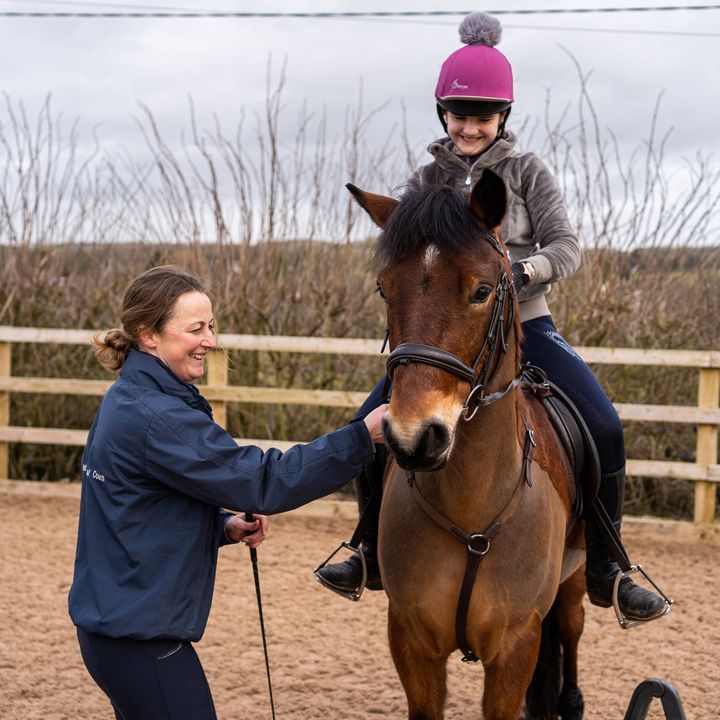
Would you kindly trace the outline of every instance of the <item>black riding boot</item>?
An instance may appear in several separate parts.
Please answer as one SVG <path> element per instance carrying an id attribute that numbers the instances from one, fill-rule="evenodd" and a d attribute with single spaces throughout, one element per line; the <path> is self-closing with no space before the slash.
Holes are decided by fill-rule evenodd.
<path id="1" fill-rule="evenodd" d="M 355 478 L 355 484 L 359 513 L 361 517 L 372 498 L 372 506 L 369 511 L 367 527 L 363 535 L 360 549 L 364 556 L 367 570 L 366 588 L 370 590 L 382 590 L 377 553 L 379 515 L 382 492 L 382 483 L 386 457 L 386 447 L 376 445 L 375 459 Z M 362 562 L 356 553 L 344 561 L 323 567 L 316 572 L 322 582 L 343 592 L 352 592 L 358 589 L 362 582 Z"/>
<path id="2" fill-rule="evenodd" d="M 606 540 L 591 512 L 586 519 L 586 576 L 588 597 L 593 604 L 602 607 L 611 607 L 615 578 L 621 570 L 619 565 L 612 557 Z M 618 590 L 618 604 L 625 617 L 631 620 L 651 620 L 663 614 L 666 609 L 666 603 L 658 595 L 651 591 L 636 585 L 630 577 L 624 577 L 620 582 Z M 618 472 L 602 476 L 598 497 L 605 508 L 619 536 L 621 527 L 625 473 L 624 468 Z"/>

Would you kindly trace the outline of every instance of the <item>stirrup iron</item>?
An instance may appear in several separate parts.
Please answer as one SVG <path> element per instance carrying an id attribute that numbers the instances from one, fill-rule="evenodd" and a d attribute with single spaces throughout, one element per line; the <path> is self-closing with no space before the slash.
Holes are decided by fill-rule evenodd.
<path id="1" fill-rule="evenodd" d="M 361 548 L 353 546 L 350 542 L 343 542 L 313 571 L 317 581 L 325 587 L 339 595 L 353 601 L 359 601 L 366 586 L 368 576 L 366 558 Z M 353 590 L 348 591 L 333 584 L 321 576 L 319 573 L 341 549 L 346 549 L 359 556 L 362 569 L 362 578 L 358 587 Z"/>
<path id="2" fill-rule="evenodd" d="M 619 624 L 622 629 L 628 629 L 637 625 L 652 621 L 670 613 L 673 605 L 674 601 L 667 596 L 646 572 L 640 564 L 636 565 L 631 565 L 627 572 L 622 570 L 618 572 L 615 578 L 612 596 L 612 602 Z M 652 617 L 644 619 L 630 619 L 625 616 L 619 606 L 618 593 L 621 580 L 636 573 L 640 573 L 657 592 L 661 597 L 665 604 L 665 609 L 660 613 Z"/>

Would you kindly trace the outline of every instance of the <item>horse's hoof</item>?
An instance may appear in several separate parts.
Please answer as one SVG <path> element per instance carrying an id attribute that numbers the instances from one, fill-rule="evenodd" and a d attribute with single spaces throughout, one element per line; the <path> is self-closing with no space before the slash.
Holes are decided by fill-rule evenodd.
<path id="1" fill-rule="evenodd" d="M 582 720 L 584 712 L 584 702 L 582 694 L 579 688 L 575 687 L 567 691 L 563 690 L 558 704 L 561 720 Z"/>
<path id="2" fill-rule="evenodd" d="M 519 720 L 558 720 L 561 716 L 558 714 L 544 714 L 540 716 L 530 715 L 526 709 L 523 709 L 522 713 Z"/>

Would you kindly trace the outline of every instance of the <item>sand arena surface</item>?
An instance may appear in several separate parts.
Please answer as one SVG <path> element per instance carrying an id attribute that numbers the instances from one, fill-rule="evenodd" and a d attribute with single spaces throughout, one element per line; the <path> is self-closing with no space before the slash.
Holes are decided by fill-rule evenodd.
<path id="1" fill-rule="evenodd" d="M 326 557 L 338 541 L 350 537 L 353 522 L 288 514 L 272 519 L 269 539 L 258 549 L 277 719 L 406 718 L 405 698 L 390 656 L 385 635 L 386 598 L 383 593 L 367 593 L 358 605 L 322 589 L 312 577 L 312 568 Z M 6 720 L 112 719 L 107 700 L 85 671 L 66 609 L 66 597 L 72 575 L 78 506 L 77 497 L 0 491 L 0 609 L 4 630 L 0 651 L 0 718 Z M 642 563 L 678 603 L 671 615 L 647 626 L 622 632 L 611 611 L 588 606 L 580 657 L 580 678 L 589 720 L 621 720 L 635 685 L 646 678 L 658 677 L 673 681 L 683 700 L 688 720 L 720 718 L 720 607 L 718 603 L 720 547 L 716 544 L 671 540 L 656 531 L 653 537 L 633 523 L 626 523 L 626 543 L 632 559 Z M 213 609 L 204 639 L 196 646 L 207 673 L 221 720 L 240 717 L 269 718 L 270 714 L 251 565 L 246 547 L 222 548 Z M 457 654 L 449 660 L 449 696 L 446 718 L 480 718 L 482 667 L 461 663 Z M 648 717 L 655 720 L 664 716 L 656 700 Z"/>

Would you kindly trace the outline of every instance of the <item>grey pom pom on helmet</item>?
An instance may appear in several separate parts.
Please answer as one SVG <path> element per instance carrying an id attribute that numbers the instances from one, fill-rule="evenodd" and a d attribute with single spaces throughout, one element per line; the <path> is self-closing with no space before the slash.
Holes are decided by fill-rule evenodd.
<path id="1" fill-rule="evenodd" d="M 459 34 L 461 42 L 467 45 L 485 45 L 491 47 L 496 46 L 500 41 L 502 34 L 502 27 L 500 22 L 495 17 L 483 12 L 475 12 L 465 17 L 459 27 Z"/>
<path id="2" fill-rule="evenodd" d="M 502 136 L 504 125 L 514 100 L 512 69 L 506 57 L 494 46 L 500 42 L 502 34 L 501 24 L 495 17 L 483 12 L 477 12 L 466 16 L 459 26 L 459 35 L 463 46 L 454 52 L 443 62 L 435 91 L 438 115 L 443 128 L 447 133 L 446 111 L 458 116 L 487 117 L 496 113 L 504 113 L 497 135 Z"/>

